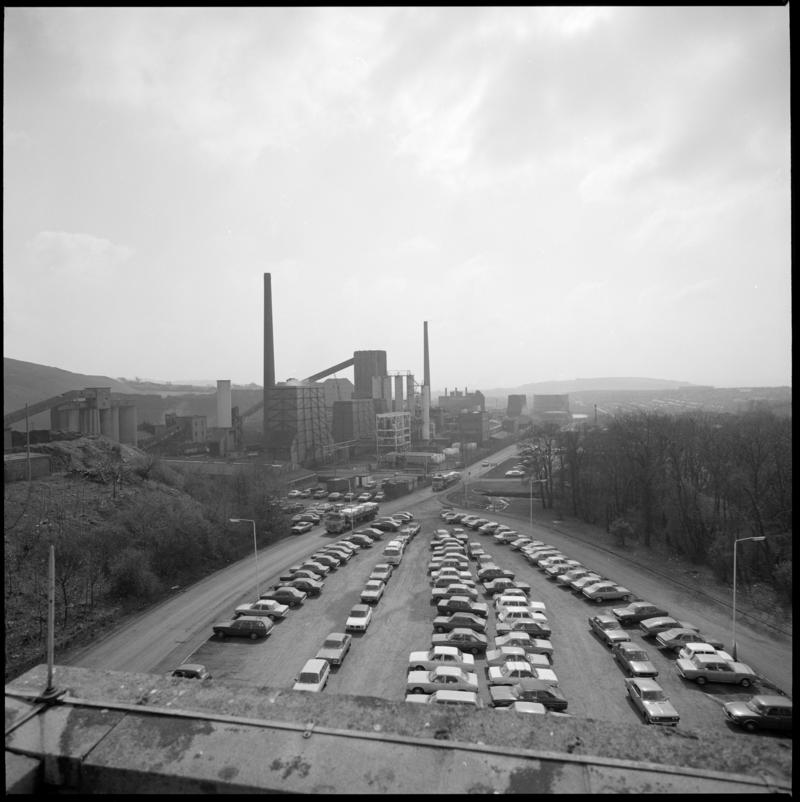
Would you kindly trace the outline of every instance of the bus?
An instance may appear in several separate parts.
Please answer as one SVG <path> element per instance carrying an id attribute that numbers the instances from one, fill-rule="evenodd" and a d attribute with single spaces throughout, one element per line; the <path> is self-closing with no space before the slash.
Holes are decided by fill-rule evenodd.
<path id="1" fill-rule="evenodd" d="M 455 470 L 447 472 L 434 474 L 432 477 L 432 491 L 441 491 L 455 484 L 461 480 L 461 474 Z"/>
<path id="2" fill-rule="evenodd" d="M 336 534 L 346 531 L 364 522 L 374 519 L 378 512 L 379 506 L 376 502 L 365 502 L 365 503 L 347 506 L 326 513 L 324 519 L 325 532 Z"/>

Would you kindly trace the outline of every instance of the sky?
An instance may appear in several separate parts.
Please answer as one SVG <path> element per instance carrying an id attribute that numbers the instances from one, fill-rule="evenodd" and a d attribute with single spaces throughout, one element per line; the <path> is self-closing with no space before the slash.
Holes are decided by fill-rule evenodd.
<path id="1" fill-rule="evenodd" d="M 4 8 L 3 257 L 4 356 L 86 374 L 171 381 L 231 379 L 235 384 L 263 383 L 263 275 L 271 274 L 276 380 L 302 379 L 352 357 L 355 350 L 386 350 L 389 372 L 412 373 L 423 382 L 423 321 L 428 322 L 432 387 L 475 390 L 590 377 L 648 377 L 721 387 L 791 385 L 789 6 L 597 7 Z"/>

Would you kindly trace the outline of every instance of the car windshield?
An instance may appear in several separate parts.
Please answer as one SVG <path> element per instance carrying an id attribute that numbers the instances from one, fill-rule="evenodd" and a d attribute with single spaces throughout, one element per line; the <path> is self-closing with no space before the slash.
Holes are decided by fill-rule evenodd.
<path id="1" fill-rule="evenodd" d="M 628 651 L 625 653 L 629 660 L 638 660 L 643 661 L 647 660 L 647 654 L 642 651 Z"/>
<path id="2" fill-rule="evenodd" d="M 650 690 L 646 690 L 642 691 L 642 699 L 649 701 L 665 701 L 665 697 L 663 691 L 655 689 Z"/>
<path id="3" fill-rule="evenodd" d="M 337 648 L 341 645 L 342 641 L 340 638 L 329 638 L 324 641 L 323 646 L 325 648 Z"/>
<path id="4" fill-rule="evenodd" d="M 364 610 L 360 610 L 356 609 L 351 611 L 351 617 L 366 617 L 368 611 Z"/>
<path id="5" fill-rule="evenodd" d="M 320 677 L 317 673 L 311 672 L 303 672 L 300 674 L 299 681 L 302 683 L 314 684 L 320 681 Z"/>

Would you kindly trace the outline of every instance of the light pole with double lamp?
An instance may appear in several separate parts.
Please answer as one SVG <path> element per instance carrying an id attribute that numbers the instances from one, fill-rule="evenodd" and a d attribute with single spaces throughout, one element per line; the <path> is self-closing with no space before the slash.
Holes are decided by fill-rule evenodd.
<path id="1" fill-rule="evenodd" d="M 737 658 L 736 630 L 736 592 L 737 570 L 737 552 L 736 547 L 739 542 L 748 541 L 762 541 L 766 540 L 766 536 L 752 536 L 734 540 L 733 567 L 733 593 L 732 616 L 732 655 L 735 661 Z"/>
<path id="2" fill-rule="evenodd" d="M 256 578 L 256 599 L 260 598 L 259 572 L 258 567 L 257 545 L 256 532 L 256 522 L 251 519 L 229 518 L 229 522 L 236 523 L 249 522 L 252 524 L 254 547 L 255 566 Z"/>

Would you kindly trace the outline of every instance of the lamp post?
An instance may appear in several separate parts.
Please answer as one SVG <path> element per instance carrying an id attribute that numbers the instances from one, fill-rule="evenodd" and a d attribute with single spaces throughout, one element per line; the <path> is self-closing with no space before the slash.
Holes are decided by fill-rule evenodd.
<path id="1" fill-rule="evenodd" d="M 251 519 L 230 518 L 229 521 L 235 523 L 249 522 L 252 524 L 254 545 L 255 568 L 256 576 L 256 585 L 257 599 L 260 598 L 259 571 L 258 568 L 257 545 L 256 534 L 256 522 Z"/>
<path id="2" fill-rule="evenodd" d="M 736 592 L 737 570 L 737 552 L 736 547 L 739 542 L 748 541 L 762 541 L 766 540 L 766 536 L 752 536 L 734 540 L 733 569 L 733 593 L 732 616 L 732 655 L 735 661 L 737 658 L 736 630 Z"/>

